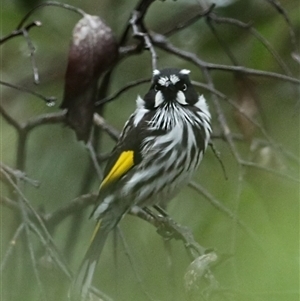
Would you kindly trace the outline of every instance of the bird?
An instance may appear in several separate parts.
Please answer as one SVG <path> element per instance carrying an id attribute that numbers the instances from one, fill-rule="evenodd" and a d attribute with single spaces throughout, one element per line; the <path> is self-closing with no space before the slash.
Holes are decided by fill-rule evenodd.
<path id="1" fill-rule="evenodd" d="M 76 296 L 72 300 L 79 300 L 84 301 L 88 300 L 89 290 L 98 261 L 108 235 L 118 224 L 124 215 L 134 207 L 147 208 L 172 199 L 190 180 L 194 172 L 199 165 L 209 142 L 212 131 L 211 124 L 211 115 L 204 96 L 198 94 L 189 77 L 190 70 L 173 68 L 167 68 L 160 70 L 154 69 L 150 88 L 143 98 L 138 96 L 136 102 L 136 109 L 126 122 L 118 140 L 108 160 L 100 187 L 97 201 L 90 217 L 96 220 L 96 226 L 88 249 L 70 290 L 71 296 Z"/>

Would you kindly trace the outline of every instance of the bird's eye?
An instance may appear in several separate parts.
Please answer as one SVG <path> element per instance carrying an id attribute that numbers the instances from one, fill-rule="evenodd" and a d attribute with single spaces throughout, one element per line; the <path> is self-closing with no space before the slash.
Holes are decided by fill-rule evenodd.
<path id="1" fill-rule="evenodd" d="M 159 91 L 160 89 L 159 85 L 155 85 L 154 88 L 155 91 Z"/>
<path id="2" fill-rule="evenodd" d="M 187 85 L 185 84 L 183 84 L 181 89 L 182 91 L 186 91 L 187 89 Z"/>

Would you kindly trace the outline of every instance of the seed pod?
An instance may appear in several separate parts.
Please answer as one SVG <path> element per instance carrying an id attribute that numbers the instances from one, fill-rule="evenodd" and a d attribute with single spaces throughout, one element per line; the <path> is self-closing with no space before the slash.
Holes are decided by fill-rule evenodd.
<path id="1" fill-rule="evenodd" d="M 93 115 L 95 108 L 96 95 L 99 77 L 115 63 L 118 57 L 118 46 L 111 29 L 104 23 L 102 19 L 97 16 L 93 16 L 86 14 L 74 27 L 72 39 L 69 51 L 68 63 L 65 78 L 64 96 L 61 108 L 67 108 L 67 123 L 76 133 L 78 140 L 82 140 L 87 141 L 89 137 L 92 125 Z"/>

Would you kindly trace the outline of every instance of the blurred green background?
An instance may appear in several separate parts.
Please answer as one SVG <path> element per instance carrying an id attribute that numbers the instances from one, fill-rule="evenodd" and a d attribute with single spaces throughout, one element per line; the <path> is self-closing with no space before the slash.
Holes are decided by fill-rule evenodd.
<path id="1" fill-rule="evenodd" d="M 213 273 L 223 293 L 214 295 L 207 300 L 266 301 L 294 301 L 299 300 L 299 86 L 283 81 L 260 77 L 251 77 L 259 105 L 258 120 L 279 147 L 275 148 L 267 143 L 264 136 L 256 129 L 251 145 L 242 141 L 234 141 L 240 156 L 293 179 L 274 174 L 261 169 L 240 166 L 233 156 L 227 143 L 221 139 L 214 139 L 215 148 L 219 151 L 228 176 L 226 181 L 219 163 L 211 150 L 208 150 L 194 181 L 200 184 L 255 233 L 255 241 L 232 219 L 218 210 L 201 194 L 187 187 L 169 204 L 168 211 L 176 221 L 191 228 L 197 241 L 203 246 L 215 249 L 220 258 L 226 258 L 214 267 Z M 35 57 L 40 76 L 40 84 L 34 86 L 28 48 L 24 38 L 16 37 L 1 45 L 1 80 L 32 89 L 46 96 L 55 96 L 58 100 L 54 107 L 49 107 L 41 100 L 20 91 L 1 86 L 1 105 L 7 113 L 21 124 L 43 113 L 57 112 L 62 98 L 69 43 L 73 27 L 79 19 L 73 12 L 50 6 L 36 11 L 30 19 L 42 21 L 42 27 L 31 29 L 30 36 L 36 49 Z M 153 227 L 136 217 L 128 216 L 123 219 L 121 226 L 138 274 L 142 281 L 141 285 L 119 240 L 117 251 L 118 261 L 114 260 L 113 239 L 109 241 L 98 266 L 94 284 L 115 300 L 152 300 L 144 293 L 145 289 L 153 300 L 188 300 L 184 287 L 183 277 L 190 262 L 182 242 L 171 241 L 171 262 L 162 240 Z M 86 184 L 90 161 L 88 151 L 82 142 L 78 142 L 72 130 L 62 124 L 38 126 L 29 135 L 26 145 L 25 172 L 30 177 L 41 182 L 39 189 L 27 184 L 21 188 L 34 208 L 40 212 L 52 213 L 83 193 L 96 192 L 100 181 L 93 169 Z M 238 19 L 246 23 L 251 22 L 257 30 L 276 50 L 295 78 L 299 78 L 299 63 L 292 58 L 293 49 L 287 25 L 282 15 L 267 1 L 240 0 L 236 1 L 224 1 L 224 5 L 217 5 L 215 11 L 218 16 Z M 4 301 L 22 301 L 41 300 L 28 249 L 22 240 L 18 240 L 1 273 L 0 299 Z M 215 25 L 219 34 L 241 65 L 251 68 L 280 73 L 284 72 L 263 45 L 245 29 L 223 24 Z M 203 60 L 213 63 L 231 65 L 230 59 L 202 18 L 194 24 L 172 36 L 169 40 L 179 48 L 195 53 Z M 89 218 L 90 207 L 75 228 L 73 218 L 68 218 L 56 227 L 53 237 L 59 251 L 64 255 L 72 270 L 76 270 L 86 249 L 94 224 Z M 170 1 L 155 1 L 147 13 L 145 24 L 151 30 L 163 33 L 194 14 L 205 1 Z M 64 1 L 89 13 L 102 17 L 119 38 L 137 0 L 119 0 L 85 1 Z M 48 257 L 36 236 L 31 236 L 43 285 L 49 300 L 66 300 L 68 281 Z M 145 52 L 122 61 L 114 72 L 109 95 L 131 81 L 151 75 L 151 53 Z M 105 107 L 105 119 L 119 131 L 135 107 L 136 96 L 145 94 L 150 84 L 144 84 L 133 88 Z M 1 0 L 1 37 L 12 32 L 25 14 L 34 6 L 43 1 Z M 11 167 L 16 168 L 17 132 L 1 115 L 1 161 Z M 1 263 L 6 257 L 6 253 L 18 224 L 15 211 L 1 204 Z M 214 70 L 212 76 L 215 87 L 230 99 L 237 100 L 240 92 L 233 74 Z M 159 50 L 158 68 L 169 66 L 191 69 L 192 80 L 205 82 L 201 70 L 190 63 Z M 298 38 L 300 30 L 300 9 L 298 0 L 285 0 L 280 2 L 288 14 Z M 233 106 L 221 99 L 221 106 L 233 134 L 240 134 L 241 128 L 235 123 Z M 212 112 L 214 133 L 221 132 L 210 92 L 200 88 L 198 93 L 204 93 Z M 102 152 L 107 153 L 115 144 L 105 133 L 101 137 Z M 80 234 L 71 250 L 67 245 L 70 230 Z M 3 183 L 0 195 L 16 198 Z M 191 300 L 205 300 L 196 295 Z"/>

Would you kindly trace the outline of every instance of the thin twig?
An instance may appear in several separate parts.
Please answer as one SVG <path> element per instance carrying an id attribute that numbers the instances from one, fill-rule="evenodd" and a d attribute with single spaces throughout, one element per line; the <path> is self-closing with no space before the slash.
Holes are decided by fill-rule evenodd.
<path id="1" fill-rule="evenodd" d="M 188 185 L 207 199 L 211 205 L 221 212 L 223 213 L 231 219 L 235 221 L 249 236 L 260 248 L 262 250 L 264 250 L 262 243 L 258 237 L 256 233 L 254 233 L 252 229 L 248 227 L 245 223 L 238 218 L 236 214 L 234 214 L 231 210 L 226 207 L 210 193 L 203 187 L 199 184 L 198 184 L 193 181 L 191 181 Z"/>
<path id="2" fill-rule="evenodd" d="M 233 155 L 237 162 L 241 161 L 240 160 L 240 156 L 232 139 L 230 127 L 229 127 L 225 116 L 220 104 L 219 99 L 217 95 L 213 94 L 212 96 L 212 100 L 216 110 L 217 114 L 218 121 L 224 134 L 226 140 Z M 204 76 L 208 83 L 208 85 L 211 89 L 215 89 L 214 86 L 211 76 L 207 68 L 202 67 L 202 69 Z"/>
<path id="3" fill-rule="evenodd" d="M 43 235 L 41 234 L 44 238 L 45 235 L 45 240 L 49 249 L 55 249 L 55 245 L 53 241 L 52 236 L 50 235 L 48 230 L 42 218 L 36 211 L 32 206 L 28 200 L 18 186 L 13 181 L 9 175 L 4 172 L 4 176 L 5 176 L 12 187 L 16 192 L 20 200 L 21 199 L 22 199 L 22 203 L 24 206 L 24 211 L 28 209 L 28 212 L 26 212 L 26 216 L 32 215 L 32 218 L 35 218 L 36 222 L 39 227 L 43 232 Z M 62 263 L 60 264 L 63 264 L 63 269 L 62 269 L 67 275 L 70 274 L 68 269 L 67 266 Z M 28 216 L 27 220 L 29 225 L 31 222 L 30 220 Z M 55 258 L 59 264 L 60 258 Z M 19 210 L 23 210 L 20 208 L 19 206 Z"/>
<path id="4" fill-rule="evenodd" d="M 108 133 L 108 134 L 113 140 L 117 141 L 119 137 L 120 134 L 119 131 L 118 131 L 106 122 L 105 119 L 98 114 L 96 113 L 94 113 L 94 124 L 98 126 Z"/>
<path id="5" fill-rule="evenodd" d="M 36 280 L 37 286 L 40 294 L 40 298 L 43 300 L 47 300 L 45 292 L 42 283 L 39 271 L 38 272 L 37 262 L 33 248 L 32 240 L 31 240 L 29 228 L 29 219 L 25 205 L 24 199 L 23 199 L 21 195 L 19 195 L 18 202 L 20 209 L 21 213 L 22 223 L 24 224 L 25 236 L 26 242 L 30 257 L 34 275 Z M 19 186 L 21 181 L 17 181 L 16 187 L 17 185 Z"/>
<path id="6" fill-rule="evenodd" d="M 258 169 L 269 173 L 282 178 L 296 183 L 300 183 L 300 179 L 286 174 L 283 174 L 282 172 L 260 165 L 256 163 L 242 160 L 241 159 L 240 164 L 244 166 Z"/>
<path id="7" fill-rule="evenodd" d="M 16 242 L 24 229 L 24 223 L 20 224 L 12 238 L 9 243 L 9 245 L 4 255 L 3 256 L 2 261 L 0 267 L 0 273 L 2 274 L 5 268 L 6 264 L 7 263 L 10 256 L 11 256 L 12 252 L 16 245 Z M 0 202 L 2 203 L 2 197 Z"/>
<path id="8" fill-rule="evenodd" d="M 37 10 L 43 7 L 48 6 L 55 6 L 59 7 L 75 12 L 81 16 L 83 17 L 87 14 L 84 11 L 78 8 L 71 5 L 54 1 L 48 1 L 38 5 L 35 7 L 24 16 L 20 22 L 17 27 L 17 30 L 21 29 L 28 18 Z"/>
<path id="9" fill-rule="evenodd" d="M 16 132 L 20 132 L 22 130 L 22 126 L 13 118 L 7 113 L 4 109 L 0 103 L 0 113 L 6 121 L 9 124 L 14 128 L 16 128 L 14 129 L 18 131 Z"/>
<path id="10" fill-rule="evenodd" d="M 263 77 L 275 79 L 293 83 L 294 84 L 298 85 L 300 84 L 300 80 L 296 78 L 281 74 L 277 73 L 260 70 L 248 68 L 241 66 L 229 66 L 217 64 L 213 64 L 209 63 L 205 65 L 207 66 L 206 67 L 211 70 L 218 70 L 222 71 L 235 72 L 245 74 L 251 76 Z"/>
<path id="11" fill-rule="evenodd" d="M 282 15 L 288 26 L 289 30 L 290 38 L 291 38 L 291 42 L 295 50 L 295 51 L 299 53 L 299 46 L 297 42 L 296 35 L 292 24 L 290 20 L 286 11 L 278 0 L 265 0 L 268 2 L 273 6 L 274 6 L 277 11 Z"/>
<path id="12" fill-rule="evenodd" d="M 44 246 L 56 263 L 61 269 L 69 279 L 71 274 L 68 268 L 64 262 L 65 260 L 61 258 L 61 256 L 57 250 L 53 242 L 51 237 L 45 238 L 41 231 L 37 228 L 36 223 L 36 217 L 30 209 L 26 208 L 21 209 L 21 205 L 17 202 L 12 201 L 7 198 L 0 198 L 0 203 L 10 208 L 11 209 L 16 210 L 19 214 L 24 209 L 27 217 L 27 221 L 28 225 L 33 232 L 37 235 Z M 31 221 L 35 219 L 35 222 Z M 52 221 L 49 221 L 49 225 L 50 223 Z M 25 227 L 25 224 L 21 224 L 24 225 Z"/>
<path id="13" fill-rule="evenodd" d="M 4 37 L 0 39 L 0 45 L 3 44 L 9 40 L 15 37 L 19 36 L 24 35 L 24 31 L 26 31 L 28 33 L 31 28 L 35 27 L 39 27 L 43 24 L 39 21 L 33 21 L 26 26 L 22 28 L 19 28 L 15 30 L 9 34 Z"/>
<path id="14" fill-rule="evenodd" d="M 94 166 L 99 180 L 101 180 L 103 177 L 103 172 L 97 160 L 97 156 L 94 148 L 91 142 L 91 140 L 90 139 L 86 145 L 87 150 L 88 149 L 89 154 Z"/>
<path id="15" fill-rule="evenodd" d="M 220 17 L 215 14 L 210 14 L 209 16 L 210 20 L 212 20 L 217 24 L 228 24 L 244 29 L 248 30 L 258 41 L 262 43 L 263 46 L 267 49 L 277 62 L 279 65 L 287 75 L 292 76 L 292 74 L 290 70 L 286 64 L 281 58 L 280 56 L 267 39 L 264 38 L 252 25 L 252 23 L 245 23 L 237 19 Z"/>
<path id="16" fill-rule="evenodd" d="M 51 124 L 63 123 L 65 120 L 66 113 L 65 111 L 61 111 L 59 112 L 43 114 L 28 120 L 23 126 L 24 130 L 27 132 L 28 132 L 36 128 L 37 127 L 46 125 Z"/>
<path id="17" fill-rule="evenodd" d="M 143 25 L 143 15 L 138 11 L 133 11 L 131 19 L 129 21 L 132 27 L 133 32 L 133 36 L 137 38 L 141 38 L 144 40 L 144 44 L 145 48 L 150 50 L 152 59 L 152 70 L 158 69 L 157 68 L 157 54 L 154 48 L 151 40 L 148 33 L 145 30 L 146 30 Z M 139 31 L 139 26 L 143 28 L 144 30 L 145 31 Z"/>
<path id="18" fill-rule="evenodd" d="M 215 147 L 212 141 L 211 142 L 210 140 L 209 145 L 213 153 L 217 159 L 220 164 L 221 167 L 226 181 L 227 179 L 228 181 L 228 175 L 227 177 L 226 169 L 224 165 L 222 160 L 221 159 L 220 154 Z"/>
<path id="19" fill-rule="evenodd" d="M 109 296 L 104 293 L 95 287 L 93 285 L 90 289 L 90 290 L 94 295 L 98 297 L 99 298 L 95 301 L 114 301 L 114 299 L 113 299 Z"/>
<path id="20" fill-rule="evenodd" d="M 4 170 L 11 175 L 15 177 L 16 180 L 21 180 L 26 182 L 30 184 L 35 187 L 39 187 L 40 186 L 40 182 L 36 180 L 30 179 L 23 171 L 19 170 L 12 169 L 12 168 L 6 165 L 1 162 L 0 163 L 0 172 L 2 172 L 2 168 Z"/>
<path id="21" fill-rule="evenodd" d="M 44 216 L 44 219 L 48 226 L 52 227 L 54 226 L 56 227 L 63 221 L 68 217 L 79 211 L 81 211 L 87 207 L 87 206 L 94 205 L 97 199 L 97 194 L 87 194 L 80 196 L 69 202 L 65 205 L 58 209 L 52 213 L 49 213 Z"/>
<path id="22" fill-rule="evenodd" d="M 238 167 L 236 183 L 235 195 L 233 198 L 233 203 L 232 207 L 233 211 L 233 217 L 231 225 L 230 242 L 230 249 L 229 249 L 231 254 L 236 254 L 237 250 L 238 242 L 238 217 L 240 210 L 240 202 L 243 189 L 243 183 L 245 175 L 245 168 L 239 163 Z M 237 267 L 237 260 L 235 256 L 233 256 L 230 262 L 232 266 L 233 282 L 237 287 L 239 286 L 240 282 L 240 280 L 238 276 L 239 275 Z"/>
<path id="23" fill-rule="evenodd" d="M 211 21 L 212 21 L 211 16 L 213 14 L 209 14 L 206 18 L 206 22 L 208 25 L 208 26 L 218 42 L 221 46 L 228 57 L 231 61 L 233 65 L 238 66 L 239 64 L 236 58 L 225 41 L 222 39 Z"/>
<path id="24" fill-rule="evenodd" d="M 36 224 L 30 221 L 29 220 L 29 225 L 31 230 L 36 234 L 42 244 L 49 253 L 49 254 L 54 261 L 68 279 L 71 279 L 72 275 L 72 274 L 68 266 L 66 265 L 65 260 L 57 249 L 52 239 L 52 237 L 50 241 L 42 234 L 40 230 L 36 225 Z"/>
<path id="25" fill-rule="evenodd" d="M 248 120 L 258 129 L 260 130 L 260 131 L 265 137 L 269 142 L 271 145 L 275 145 L 275 143 L 271 137 L 270 137 L 266 131 L 263 126 L 256 121 L 237 105 L 237 103 L 232 100 L 226 96 L 226 95 L 212 87 L 208 86 L 210 85 L 205 85 L 205 84 L 192 81 L 193 85 L 201 87 L 209 91 L 215 95 L 216 96 L 224 100 L 225 100 L 236 110 Z"/>
<path id="26" fill-rule="evenodd" d="M 143 281 L 137 269 L 137 266 L 134 258 L 131 254 L 131 253 L 130 249 L 123 232 L 120 228 L 121 227 L 117 227 L 117 233 L 120 238 L 121 238 L 121 242 L 123 246 L 126 257 L 127 257 L 134 274 L 137 281 L 141 288 L 143 293 L 148 300 L 154 300 L 150 295 L 148 291 L 147 292 L 147 287 L 145 286 Z"/>
<path id="27" fill-rule="evenodd" d="M 51 97 L 46 97 L 43 95 L 25 87 L 18 86 L 10 83 L 5 82 L 0 80 L 0 84 L 17 90 L 20 91 L 30 94 L 39 98 L 43 100 L 47 103 L 48 106 L 53 106 L 57 100 L 56 97 L 50 96 Z"/>
<path id="28" fill-rule="evenodd" d="M 51 230 L 55 227 L 59 226 L 60 223 L 70 216 L 75 214 L 76 212 L 80 212 L 89 206 L 94 205 L 97 200 L 97 194 L 86 194 L 76 198 L 68 203 L 67 205 L 63 206 L 52 213 L 47 213 L 41 217 L 47 226 L 47 229 Z M 13 201 L 6 197 L 0 197 L 0 204 L 9 208 L 17 213 L 20 213 L 20 208 L 17 202 Z M 27 208 L 27 213 L 31 220 L 35 220 L 32 212 Z"/>
<path id="29" fill-rule="evenodd" d="M 206 84 L 195 81 L 192 81 L 192 84 L 197 87 L 200 87 L 212 93 L 220 98 L 225 100 L 242 115 L 247 119 L 263 134 L 266 139 L 266 141 L 259 141 L 264 145 L 271 145 L 275 150 L 279 151 L 285 155 L 288 159 L 295 161 L 299 166 L 300 162 L 300 161 L 299 157 L 298 157 L 287 150 L 281 145 L 275 142 L 266 131 L 262 125 L 261 125 L 251 117 L 246 114 L 236 103 L 221 92 L 213 88 Z M 221 138 L 222 140 L 226 140 L 226 138 L 223 133 L 221 133 L 216 135 L 214 134 L 213 133 L 212 138 Z M 239 135 L 233 135 L 231 132 L 232 139 L 236 139 L 240 141 L 241 141 L 245 140 Z"/>
<path id="30" fill-rule="evenodd" d="M 201 18 L 206 16 L 210 14 L 213 10 L 215 8 L 216 4 L 212 3 L 208 8 L 203 11 L 196 13 L 195 15 L 181 23 L 174 25 L 176 26 L 163 34 L 164 36 L 168 37 L 188 27 L 193 24 Z"/>
<path id="31" fill-rule="evenodd" d="M 111 95 L 100 100 L 96 102 L 96 106 L 101 106 L 99 105 L 105 104 L 112 101 L 116 99 L 123 94 L 123 93 L 132 88 L 142 84 L 145 83 L 151 82 L 151 79 L 149 78 L 145 78 L 134 81 L 133 81 L 127 84 Z"/>
<path id="32" fill-rule="evenodd" d="M 12 200 L 7 197 L 0 195 L 0 204 L 14 211 L 19 214 L 20 213 L 20 209 L 18 204 L 17 202 Z"/>
<path id="33" fill-rule="evenodd" d="M 260 70 L 254 69 L 249 68 L 241 66 L 233 66 L 217 64 L 209 63 L 202 60 L 195 54 L 187 51 L 182 50 L 176 47 L 166 40 L 164 36 L 156 33 L 151 33 L 151 38 L 154 44 L 158 47 L 166 51 L 184 59 L 193 63 L 202 69 L 203 68 L 210 70 L 216 70 L 228 72 L 235 72 L 245 74 L 249 76 L 253 76 L 271 78 L 279 80 L 286 81 L 299 85 L 300 84 L 300 80 L 296 78 L 281 74 L 277 73 Z"/>
<path id="34" fill-rule="evenodd" d="M 23 31 L 23 35 L 27 43 L 29 51 L 31 63 L 33 73 L 34 77 L 34 82 L 35 84 L 39 84 L 39 74 L 35 58 L 35 52 L 36 50 L 29 36 L 29 34 L 24 28 Z"/>

